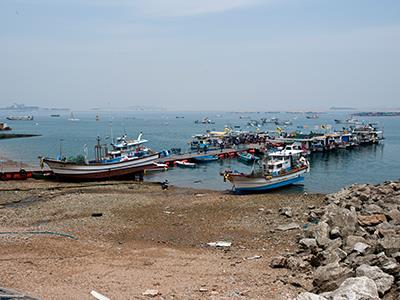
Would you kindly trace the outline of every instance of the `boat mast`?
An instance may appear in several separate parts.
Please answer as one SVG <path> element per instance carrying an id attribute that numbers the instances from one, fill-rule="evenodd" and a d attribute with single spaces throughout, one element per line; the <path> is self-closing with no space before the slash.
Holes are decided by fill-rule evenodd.
<path id="1" fill-rule="evenodd" d="M 101 157 L 102 147 L 100 143 L 100 138 L 101 137 L 97 136 L 97 144 L 95 146 L 95 159 L 98 163 L 101 159 Z"/>

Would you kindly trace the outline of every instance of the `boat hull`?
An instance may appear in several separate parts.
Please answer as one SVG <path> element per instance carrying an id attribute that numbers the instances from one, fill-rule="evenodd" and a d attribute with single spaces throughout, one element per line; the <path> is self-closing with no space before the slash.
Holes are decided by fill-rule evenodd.
<path id="1" fill-rule="evenodd" d="M 217 161 L 219 159 L 218 156 L 214 155 L 208 155 L 206 156 L 194 157 L 193 160 L 197 162 L 202 163 Z"/>
<path id="2" fill-rule="evenodd" d="M 86 164 L 77 164 L 59 161 L 60 160 L 43 159 L 43 162 L 48 165 L 57 177 L 58 178 L 63 180 L 80 181 L 100 180 L 113 179 L 127 177 L 136 173 L 142 173 L 146 168 L 153 167 L 155 160 L 159 159 L 159 154 L 155 154 L 146 157 L 125 161 L 113 163 L 101 163 L 84 165 Z"/>
<path id="3" fill-rule="evenodd" d="M 241 174 L 230 174 L 226 177 L 233 184 L 233 191 L 240 193 L 243 192 L 256 192 L 267 191 L 298 183 L 304 180 L 304 175 L 307 171 L 307 169 L 301 169 L 301 170 L 284 175 L 270 178 L 264 177 L 256 177 L 248 176 Z"/>

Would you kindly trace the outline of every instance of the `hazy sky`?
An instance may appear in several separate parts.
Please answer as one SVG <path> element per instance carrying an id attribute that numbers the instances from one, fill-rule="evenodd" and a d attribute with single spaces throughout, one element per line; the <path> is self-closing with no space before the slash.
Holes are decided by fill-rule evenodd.
<path id="1" fill-rule="evenodd" d="M 400 0 L 152 0 L 0 0 L 0 106 L 16 102 L 56 107 L 88 108 L 113 106 L 118 107 L 139 105 L 163 107 L 175 109 L 231 110 L 320 109 L 332 106 L 381 107 L 400 107 Z"/>

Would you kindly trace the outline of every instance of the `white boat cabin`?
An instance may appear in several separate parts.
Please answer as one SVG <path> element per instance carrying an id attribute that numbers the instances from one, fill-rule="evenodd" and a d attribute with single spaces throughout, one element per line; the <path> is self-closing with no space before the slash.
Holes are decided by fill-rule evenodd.
<path id="1" fill-rule="evenodd" d="M 283 171 L 287 172 L 294 168 L 306 163 L 306 158 L 302 157 L 303 151 L 289 148 L 287 145 L 284 150 L 268 154 L 268 158 L 267 164 L 263 166 L 264 172 L 269 174 L 273 176 L 277 176 Z"/>

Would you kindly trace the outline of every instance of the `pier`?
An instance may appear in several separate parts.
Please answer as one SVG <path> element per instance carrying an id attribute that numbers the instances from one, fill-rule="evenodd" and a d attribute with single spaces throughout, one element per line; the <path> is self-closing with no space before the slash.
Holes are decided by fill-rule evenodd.
<path id="1" fill-rule="evenodd" d="M 255 146 L 259 146 L 257 145 L 245 145 L 240 148 L 226 148 L 221 151 L 222 150 L 210 150 L 205 153 L 203 152 L 198 153 L 198 152 L 185 153 L 181 154 L 176 154 L 161 158 L 161 159 L 158 160 L 163 163 L 170 163 L 175 161 L 190 160 L 191 160 L 195 158 L 207 155 L 211 155 L 211 156 L 215 155 L 217 156 L 232 157 L 237 156 L 237 152 L 247 151 L 251 149 L 260 149 L 255 147 L 253 148 L 251 147 Z"/>

